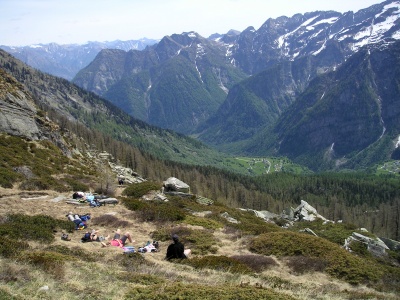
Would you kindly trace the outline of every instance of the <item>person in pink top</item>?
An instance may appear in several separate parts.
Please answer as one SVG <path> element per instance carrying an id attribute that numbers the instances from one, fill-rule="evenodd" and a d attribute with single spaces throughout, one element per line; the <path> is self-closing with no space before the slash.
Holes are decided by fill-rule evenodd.
<path id="1" fill-rule="evenodd" d="M 105 243 L 103 241 L 102 244 L 103 247 L 112 246 L 120 247 L 121 248 L 125 246 L 128 240 L 131 243 L 135 242 L 134 241 L 132 238 L 130 233 L 128 232 L 122 235 L 120 229 L 117 229 L 117 230 L 114 235 L 113 239 Z"/>

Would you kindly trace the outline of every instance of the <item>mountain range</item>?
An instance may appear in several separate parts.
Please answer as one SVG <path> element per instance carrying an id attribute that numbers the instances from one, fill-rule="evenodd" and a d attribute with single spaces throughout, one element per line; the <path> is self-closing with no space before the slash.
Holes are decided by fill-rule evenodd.
<path id="1" fill-rule="evenodd" d="M 40 44 L 25 46 L 12 46 L 0 45 L 0 48 L 6 51 L 27 64 L 44 72 L 70 80 L 77 74 L 77 72 L 88 65 L 102 49 L 121 49 L 127 51 L 132 49 L 143 50 L 146 46 L 154 44 L 158 42 L 158 40 L 144 38 L 139 40 L 122 41 L 118 40 L 109 42 L 99 42 L 93 41 L 82 45 L 78 44 L 70 44 L 62 45 L 54 43 L 46 44 Z"/>
<path id="2" fill-rule="evenodd" d="M 252 26 L 241 32 L 231 31 L 226 34 L 215 34 L 206 39 L 193 31 L 168 36 L 142 50 L 102 49 L 90 64 L 79 71 L 72 81 L 78 85 L 103 97 L 132 116 L 151 124 L 195 137 L 221 150 L 237 154 L 286 156 L 315 170 L 338 168 L 363 168 L 388 159 L 397 157 L 399 133 L 397 112 L 399 98 L 398 81 L 398 40 L 400 36 L 400 1 L 389 0 L 355 12 L 340 13 L 332 11 L 319 11 L 267 20 L 257 31 Z"/>

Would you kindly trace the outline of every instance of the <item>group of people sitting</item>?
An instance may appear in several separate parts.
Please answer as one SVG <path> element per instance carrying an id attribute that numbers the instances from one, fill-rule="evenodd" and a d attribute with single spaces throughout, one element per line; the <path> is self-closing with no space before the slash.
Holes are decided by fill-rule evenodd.
<path id="1" fill-rule="evenodd" d="M 128 231 L 121 235 L 121 230 L 117 229 L 114 234 L 113 238 L 110 241 L 110 236 L 102 237 L 97 230 L 92 230 L 91 232 L 87 232 L 82 238 L 82 242 L 101 242 L 102 247 L 106 247 L 113 246 L 121 248 L 125 248 L 127 243 L 132 243 L 136 242 L 132 238 L 131 234 Z M 188 258 L 191 253 L 191 249 L 185 249 L 183 244 L 180 241 L 178 236 L 175 233 L 172 237 L 173 243 L 168 246 L 165 259 L 167 260 L 178 259 L 183 259 Z M 159 252 L 159 243 L 154 241 L 153 243 L 148 242 L 145 247 L 140 247 L 138 252 Z M 129 248 L 128 250 L 133 250 Z"/>
<path id="2" fill-rule="evenodd" d="M 107 236 L 100 235 L 98 230 L 94 229 L 86 232 L 81 239 L 81 242 L 100 242 L 103 247 L 113 246 L 123 248 L 125 248 L 128 242 L 132 244 L 136 241 L 133 240 L 131 235 L 128 231 L 122 234 L 120 229 L 115 230 L 112 240 L 109 235 Z M 172 238 L 173 243 L 168 246 L 165 259 L 167 260 L 178 259 L 183 259 L 187 258 L 191 253 L 191 249 L 184 249 L 184 245 L 180 241 L 178 235 L 174 234 L 173 233 Z M 80 215 L 70 212 L 65 216 L 71 221 L 75 223 L 77 229 L 83 229 L 87 228 L 87 222 L 91 217 L 90 213 L 84 215 Z M 139 248 L 139 252 L 158 252 L 158 242 L 154 242 L 152 243 L 148 242 L 145 246 Z M 66 237 L 61 236 L 61 240 L 71 240 Z M 131 246 L 129 250 L 133 250 Z"/>

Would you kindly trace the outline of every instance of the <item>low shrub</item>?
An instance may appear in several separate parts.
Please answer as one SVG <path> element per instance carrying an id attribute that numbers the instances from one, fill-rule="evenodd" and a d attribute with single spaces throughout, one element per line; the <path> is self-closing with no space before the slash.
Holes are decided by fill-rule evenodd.
<path id="1" fill-rule="evenodd" d="M 278 264 L 273 258 L 262 255 L 246 254 L 248 255 L 235 255 L 230 257 L 244 264 L 248 267 L 255 272 L 259 273 L 270 268 L 274 266 L 278 266 Z"/>
<path id="2" fill-rule="evenodd" d="M 122 203 L 124 204 L 126 208 L 133 211 L 138 211 L 136 210 L 143 209 L 147 204 L 145 202 L 135 198 L 129 197 L 131 198 L 125 198 L 122 199 Z"/>
<path id="3" fill-rule="evenodd" d="M 317 235 L 339 245 L 343 245 L 346 238 L 347 238 L 357 229 L 355 225 L 343 223 L 323 223 L 323 220 L 317 220 L 313 222 L 297 222 L 289 230 L 297 232 L 300 230 L 304 230 L 305 228 L 309 228 L 313 230 Z"/>
<path id="4" fill-rule="evenodd" d="M 300 256 L 297 256 L 293 257 L 288 257 L 287 260 L 287 265 L 294 273 L 299 274 L 303 274 L 312 272 L 316 271 L 317 272 L 323 272 L 326 268 L 328 264 L 328 263 L 325 259 L 321 258 L 313 257 Z"/>
<path id="5" fill-rule="evenodd" d="M 187 215 L 184 220 L 183 223 L 184 223 L 195 226 L 201 226 L 207 229 L 210 229 L 215 230 L 219 228 L 223 228 L 223 224 L 222 223 L 206 217 L 198 217 L 190 215 Z"/>
<path id="6" fill-rule="evenodd" d="M 144 181 L 146 182 L 132 184 L 125 188 L 125 189 L 122 194 L 123 195 L 130 197 L 140 198 L 149 192 L 153 190 L 160 190 L 161 186 L 158 184 L 154 182 L 148 181 Z"/>
<path id="7" fill-rule="evenodd" d="M 183 210 L 176 207 L 167 202 L 152 202 L 147 204 L 137 210 L 138 214 L 138 218 L 142 221 L 147 222 L 171 222 L 180 221 L 184 220 L 186 214 Z"/>
<path id="8" fill-rule="evenodd" d="M 336 244 L 328 241 L 324 239 L 309 235 L 287 231 L 283 232 L 273 232 L 261 235 L 253 239 L 249 246 L 250 251 L 260 254 L 266 255 L 285 256 L 300 256 L 316 258 L 326 261 L 327 265 L 325 270 L 328 274 L 346 281 L 352 284 L 356 284 L 370 282 L 375 282 L 381 277 L 383 273 L 382 269 L 371 261 L 364 260 L 351 254 Z"/>
<path id="9" fill-rule="evenodd" d="M 0 289 L 0 299 L 9 300 L 17 300 L 21 299 L 20 297 L 16 297 L 6 291 L 2 289 Z"/>
<path id="10" fill-rule="evenodd" d="M 66 192 L 70 190 L 65 186 L 53 178 L 49 176 L 41 176 L 43 177 L 35 178 L 31 178 L 24 181 L 20 184 L 20 189 L 29 190 L 29 191 L 40 190 L 54 190 L 60 192 Z"/>
<path id="11" fill-rule="evenodd" d="M 90 223 L 94 226 L 100 226 L 118 228 L 124 228 L 129 226 L 130 222 L 125 220 L 121 220 L 115 216 L 113 215 L 111 215 L 105 214 L 100 216 L 92 218 Z"/>
<path id="12" fill-rule="evenodd" d="M 67 177 L 63 179 L 70 187 L 71 190 L 76 191 L 80 191 L 84 192 L 89 191 L 89 186 L 81 182 L 76 179 Z"/>
<path id="13" fill-rule="evenodd" d="M 75 259 L 73 257 L 50 251 L 22 251 L 18 257 L 18 261 L 27 262 L 38 267 L 44 271 L 51 274 L 58 279 L 62 279 L 64 276 L 64 265 L 66 261 Z"/>
<path id="14" fill-rule="evenodd" d="M 93 255 L 93 253 L 89 252 L 77 247 L 71 248 L 61 245 L 52 245 L 45 248 L 44 247 L 44 251 L 50 252 L 49 251 L 58 253 L 64 255 L 74 257 L 74 258 L 89 262 L 94 262 L 98 260 L 101 256 L 98 255 L 100 254 Z"/>
<path id="15" fill-rule="evenodd" d="M 252 270 L 247 265 L 236 259 L 230 257 L 222 256 L 205 256 L 201 257 L 196 257 L 189 259 L 181 260 L 181 263 L 192 266 L 197 269 L 206 269 L 204 268 L 220 271 L 233 273 L 246 274 L 251 274 Z"/>
<path id="16" fill-rule="evenodd" d="M 21 251 L 29 249 L 29 245 L 27 242 L 21 241 L 16 240 L 12 238 L 8 238 L 4 235 L 0 240 L 0 254 L 1 256 L 9 258 L 18 256 Z"/>
<path id="17" fill-rule="evenodd" d="M 191 249 L 192 254 L 199 255 L 204 255 L 208 253 L 216 253 L 217 249 L 217 242 L 213 235 L 211 231 L 205 230 L 192 229 L 182 226 L 170 228 L 162 228 L 152 233 L 152 239 L 160 241 L 164 241 L 171 240 L 172 234 L 178 234 L 180 241 L 184 244 L 186 249 Z"/>
<path id="18" fill-rule="evenodd" d="M 13 214 L 7 216 L 4 223 L 0 224 L 0 235 L 11 239 L 34 240 L 47 243 L 54 241 L 54 233 L 58 228 L 69 232 L 73 232 L 75 227 L 73 222 L 65 220 L 58 220 L 48 216 L 43 215 L 29 216 L 21 214 Z"/>
<path id="19" fill-rule="evenodd" d="M 221 222 L 222 222 L 226 225 L 240 230 L 242 235 L 260 235 L 258 234 L 284 230 L 275 224 L 271 223 L 267 223 L 262 219 L 256 216 L 254 213 L 245 211 L 235 210 L 231 209 L 227 211 L 230 216 L 238 221 L 238 223 L 233 223 L 226 220 L 225 218 L 221 217 L 221 213 L 213 214 L 209 217 Z"/>
<path id="20" fill-rule="evenodd" d="M 118 257 L 117 259 L 118 265 L 123 266 L 126 270 L 128 272 L 131 274 L 137 273 L 146 268 L 150 268 L 153 267 L 153 263 L 149 262 L 145 258 L 141 253 L 136 252 L 134 253 L 130 253 L 124 254 Z"/>
<path id="21" fill-rule="evenodd" d="M 0 186 L 4 188 L 12 188 L 14 183 L 23 178 L 21 175 L 8 169 L 4 168 L 0 166 Z"/>
<path id="22" fill-rule="evenodd" d="M 268 300 L 294 300 L 295 298 L 289 295 L 262 288 L 258 288 L 250 286 L 245 287 L 228 285 L 211 285 L 189 284 L 176 282 L 166 285 L 155 285 L 147 287 L 141 287 L 139 286 L 131 289 L 125 296 L 126 299 L 131 300 L 138 300 L 142 299 L 153 300 L 161 299 L 166 300 L 187 299 L 194 300 L 212 300 L 216 299 L 223 300 L 230 300 L 234 299 L 249 300 L 259 299 Z"/>
<path id="23" fill-rule="evenodd" d="M 127 273 L 117 275 L 119 279 L 128 282 L 142 285 L 146 286 L 150 286 L 165 283 L 165 279 L 159 276 L 148 274 L 133 274 L 129 272 L 125 272 Z"/>

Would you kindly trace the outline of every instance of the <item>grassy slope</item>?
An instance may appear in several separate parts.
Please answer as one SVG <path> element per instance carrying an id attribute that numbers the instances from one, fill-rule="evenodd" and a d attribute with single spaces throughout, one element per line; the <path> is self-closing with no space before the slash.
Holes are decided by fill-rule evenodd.
<path id="1" fill-rule="evenodd" d="M 1 258 L 0 287 L 0 298 L 9 299 L 11 294 L 17 299 L 71 299 L 176 299 L 179 294 L 180 299 L 282 299 L 348 299 L 396 299 L 395 295 L 388 293 L 381 293 L 362 285 L 353 286 L 320 272 L 307 271 L 300 276 L 290 269 L 284 257 L 278 259 L 272 255 L 269 261 L 263 263 L 264 270 L 256 273 L 236 272 L 223 269 L 196 268 L 186 264 L 172 263 L 163 260 L 169 240 L 160 239 L 160 252 L 129 257 L 116 248 L 102 248 L 99 243 L 80 243 L 81 231 L 70 233 L 71 241 L 60 241 L 61 230 L 55 233 L 55 240 L 43 243 L 29 240 L 31 248 L 29 255 L 53 246 L 53 252 L 68 254 L 65 262 L 58 262 L 55 268 L 42 264 L 36 265 L 31 260 Z M 61 199 L 72 194 L 47 191 L 24 193 L 11 189 L 0 189 L 1 200 L 0 214 L 3 218 L 8 214 L 22 213 L 30 215 L 47 215 L 55 219 L 66 220 L 66 212 L 73 211 L 80 214 L 91 212 L 93 217 L 89 222 L 89 229 L 98 229 L 102 235 L 112 234 L 116 227 L 132 232 L 134 240 L 133 245 L 138 248 L 154 238 L 153 234 L 171 230 L 179 231 L 183 237 L 186 230 L 199 230 L 204 228 L 200 226 L 189 225 L 200 221 L 161 222 L 144 222 L 139 212 L 126 209 L 124 205 L 108 206 L 92 209 L 87 206 L 74 207 Z M 248 250 L 252 240 L 252 235 L 243 234 L 247 230 L 238 230 L 228 224 L 210 231 L 206 230 L 216 242 L 213 253 L 194 255 L 190 260 L 195 260 L 209 255 L 228 256 L 236 255 L 243 256 L 251 254 Z M 236 213 L 227 208 L 218 206 L 206 206 L 203 210 L 221 211 L 228 210 L 232 216 Z M 185 241 L 195 253 L 201 246 L 201 242 L 197 245 L 189 241 Z M 199 211 L 203 206 L 192 204 L 192 208 Z M 278 233 L 282 230 L 272 227 L 267 227 Z M 117 187 L 116 194 L 120 194 L 121 190 Z M 40 289 L 48 285 L 48 290 Z M 210 221 L 204 223 L 207 228 Z"/>

